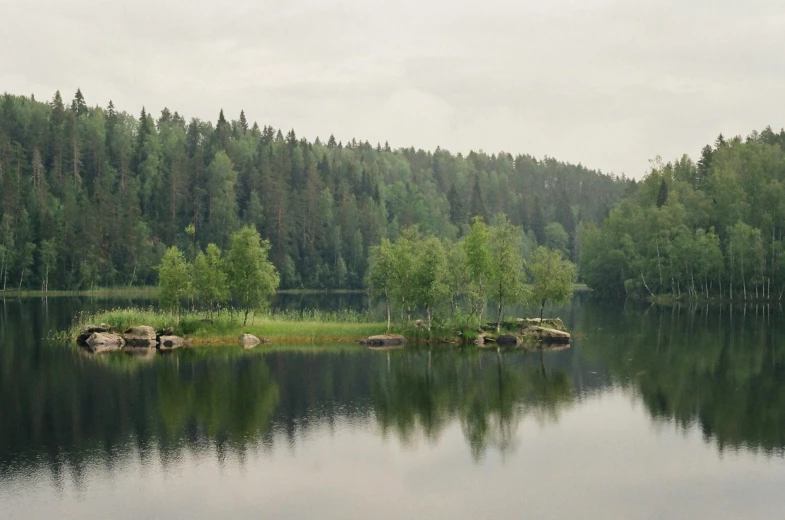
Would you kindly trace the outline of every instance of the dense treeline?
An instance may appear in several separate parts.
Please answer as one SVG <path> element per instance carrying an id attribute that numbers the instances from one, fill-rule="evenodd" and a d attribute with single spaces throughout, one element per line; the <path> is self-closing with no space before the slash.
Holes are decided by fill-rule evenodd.
<path id="1" fill-rule="evenodd" d="M 745 139 L 738 137 L 728 140 L 720 136 L 713 146 L 705 146 L 697 164 L 685 155 L 676 162 L 664 164 L 659 160 L 654 161 L 651 172 L 637 187 L 636 191 L 614 208 L 601 228 L 587 223 L 580 232 L 581 272 L 586 282 L 599 293 L 607 295 L 660 296 L 695 299 L 712 298 L 780 300 L 785 292 L 785 238 L 782 233 L 785 222 L 785 130 L 777 134 L 767 128 L 762 133 L 755 132 Z"/>
<path id="2" fill-rule="evenodd" d="M 282 288 L 359 288 L 367 270 L 368 249 L 385 238 L 396 239 L 400 230 L 412 224 L 439 238 L 456 239 L 467 231 L 471 217 L 506 213 L 513 224 L 529 229 L 539 243 L 574 256 L 576 229 L 580 222 L 599 222 L 622 196 L 630 182 L 581 167 L 524 155 L 472 153 L 462 157 L 442 150 L 397 149 L 363 142 L 309 141 L 247 121 L 243 113 L 230 122 L 221 111 L 216 124 L 184 117 L 165 108 L 156 118 L 143 109 L 138 117 L 119 110 L 110 102 L 106 108 L 88 106 L 80 90 L 69 104 L 57 92 L 50 103 L 6 93 L 0 103 L 0 283 L 3 288 L 75 288 L 156 283 L 155 267 L 169 246 L 176 245 L 190 261 L 210 242 L 225 250 L 230 235 L 244 224 L 253 225 L 270 244 L 270 257 L 280 274 Z"/>

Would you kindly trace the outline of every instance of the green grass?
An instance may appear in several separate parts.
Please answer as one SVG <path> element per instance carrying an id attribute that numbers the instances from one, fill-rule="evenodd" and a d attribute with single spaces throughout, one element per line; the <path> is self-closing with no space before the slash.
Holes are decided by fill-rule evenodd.
<path id="1" fill-rule="evenodd" d="M 242 314 L 225 312 L 215 314 L 211 320 L 207 320 L 204 313 L 184 312 L 177 316 L 152 309 L 129 308 L 77 314 L 68 336 L 74 339 L 84 325 L 105 323 L 117 331 L 125 330 L 131 326 L 148 325 L 158 330 L 171 327 L 175 334 L 191 338 L 194 345 L 225 344 L 235 344 L 239 335 L 248 333 L 280 343 L 324 343 L 353 342 L 368 336 L 383 333 L 386 329 L 386 324 L 366 321 L 365 315 L 349 311 L 335 312 L 306 311 L 302 312 L 279 312 L 249 317 L 248 323 L 244 326 Z"/>
<path id="2" fill-rule="evenodd" d="M 387 333 L 386 323 L 372 320 L 368 313 L 349 310 L 335 311 L 306 310 L 302 311 L 274 311 L 250 316 L 247 324 L 243 325 L 242 313 L 224 311 L 215 314 L 208 321 L 204 312 L 185 311 L 178 316 L 151 308 L 121 308 L 90 313 L 84 312 L 77 314 L 70 329 L 53 335 L 53 339 L 74 339 L 84 325 L 105 323 L 117 331 L 123 331 L 133 326 L 148 325 L 158 330 L 172 327 L 174 334 L 190 338 L 192 345 L 237 345 L 240 334 L 247 333 L 281 344 L 330 344 L 355 342 L 369 336 Z M 452 320 L 435 321 L 431 331 L 414 323 L 394 323 L 389 332 L 402 335 L 411 343 L 458 343 L 471 344 L 478 336 L 476 319 L 465 315 L 456 315 Z M 515 333 L 519 325 L 513 319 L 503 322 L 501 333 Z M 495 330 L 489 330 L 490 336 L 495 336 Z"/>

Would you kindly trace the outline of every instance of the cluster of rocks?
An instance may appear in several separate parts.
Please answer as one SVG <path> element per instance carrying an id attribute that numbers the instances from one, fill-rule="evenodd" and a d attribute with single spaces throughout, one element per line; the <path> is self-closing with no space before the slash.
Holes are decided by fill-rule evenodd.
<path id="1" fill-rule="evenodd" d="M 530 319 L 519 319 L 504 323 L 502 328 L 506 331 L 515 331 L 499 335 L 495 335 L 496 323 L 489 323 L 481 329 L 478 339 L 473 342 L 481 347 L 490 345 L 507 348 L 534 348 L 538 349 L 547 348 L 568 348 L 571 341 L 571 335 L 567 332 L 563 322 L 560 318 L 550 318 L 544 319 L 532 318 Z M 362 339 L 358 343 L 367 346 L 372 349 L 387 349 L 402 348 L 406 343 L 406 339 L 399 335 L 378 335 Z M 455 343 L 466 342 L 459 337 Z M 452 342 L 443 339 L 439 342 Z M 455 333 L 460 336 L 460 332 Z"/>
<path id="2" fill-rule="evenodd" d="M 142 355 L 153 354 L 157 351 L 162 352 L 174 350 L 186 346 L 190 343 L 189 339 L 174 335 L 171 328 L 156 331 L 153 327 L 141 325 L 130 328 L 121 333 L 106 324 L 84 326 L 77 337 L 77 343 L 93 353 L 101 353 L 121 350 L 129 354 Z M 241 345 L 249 349 L 261 344 L 271 343 L 269 340 L 249 334 L 243 334 L 238 338 Z"/>
<path id="3" fill-rule="evenodd" d="M 518 347 L 526 343 L 545 344 L 569 344 L 571 339 L 570 334 L 566 332 L 554 329 L 537 326 L 531 326 L 518 329 L 517 334 L 503 334 L 494 338 L 489 336 L 481 336 L 478 340 L 478 344 L 481 339 L 485 343 L 490 343 L 495 342 L 498 346 L 505 347 Z"/>
<path id="4" fill-rule="evenodd" d="M 149 326 L 138 326 L 130 328 L 121 333 L 114 330 L 106 324 L 87 325 L 81 329 L 76 342 L 94 353 L 100 353 L 121 350 L 134 354 L 141 354 L 157 350 L 162 351 L 173 350 L 185 346 L 188 341 L 184 338 L 173 335 L 171 328 L 158 331 Z"/>
<path id="5" fill-rule="evenodd" d="M 566 331 L 561 318 L 544 319 L 534 318 L 532 319 L 520 319 L 516 320 L 517 325 L 515 333 L 510 333 L 494 336 L 482 331 L 476 342 L 480 346 L 486 346 L 491 343 L 500 347 L 513 348 L 524 346 L 532 346 L 540 349 L 544 345 L 550 346 L 555 345 L 569 345 L 572 336 Z"/>

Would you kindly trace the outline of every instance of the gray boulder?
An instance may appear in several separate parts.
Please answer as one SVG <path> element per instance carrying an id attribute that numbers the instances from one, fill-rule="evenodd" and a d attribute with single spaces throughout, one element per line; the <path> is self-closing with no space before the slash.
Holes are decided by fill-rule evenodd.
<path id="1" fill-rule="evenodd" d="M 566 331 L 566 327 L 561 319 L 557 317 L 558 318 L 545 318 L 541 320 L 540 318 L 526 318 L 517 320 L 520 325 L 527 326 L 537 326 L 549 328 L 554 329 L 561 331 Z"/>
<path id="2" fill-rule="evenodd" d="M 77 337 L 77 343 L 81 345 L 86 345 L 87 339 L 94 333 L 103 333 L 110 332 L 110 326 L 104 323 L 98 325 L 86 325 L 82 327 Z"/>
<path id="3" fill-rule="evenodd" d="M 156 334 L 158 337 L 165 336 L 171 336 L 174 334 L 173 329 L 172 327 L 167 327 L 167 328 L 157 331 Z"/>
<path id="4" fill-rule="evenodd" d="M 556 343 L 565 344 L 571 342 L 571 337 L 569 333 L 554 329 L 537 326 L 531 326 L 519 330 L 519 333 L 523 336 L 547 343 Z"/>
<path id="5" fill-rule="evenodd" d="M 157 343 L 157 338 L 155 330 L 149 326 L 138 326 L 127 329 L 123 334 L 123 338 L 128 346 L 154 348 Z"/>
<path id="6" fill-rule="evenodd" d="M 95 353 L 108 352 L 118 350 L 123 347 L 125 343 L 122 337 L 117 334 L 102 332 L 93 332 L 84 343 Z"/>
<path id="7" fill-rule="evenodd" d="M 247 349 L 252 348 L 262 343 L 265 343 L 266 341 L 251 334 L 242 334 L 239 338 L 241 344 Z"/>
<path id="8" fill-rule="evenodd" d="M 178 336 L 170 335 L 160 336 L 159 341 L 159 347 L 161 351 L 173 350 L 185 346 L 187 342 L 184 338 Z"/>

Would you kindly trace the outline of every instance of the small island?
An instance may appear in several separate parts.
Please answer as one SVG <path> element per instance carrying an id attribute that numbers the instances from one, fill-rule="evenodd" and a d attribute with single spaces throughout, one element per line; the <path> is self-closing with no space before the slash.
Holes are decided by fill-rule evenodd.
<path id="1" fill-rule="evenodd" d="M 279 274 L 268 258 L 270 246 L 253 227 L 244 227 L 232 234 L 229 248 L 225 253 L 212 242 L 190 262 L 176 246 L 166 250 L 159 267 L 158 309 L 120 309 L 80 315 L 67 335 L 93 353 L 147 348 L 167 351 L 191 345 L 242 345 L 248 349 L 264 343 L 360 343 L 372 348 L 393 348 L 408 344 L 493 345 L 502 348 L 538 348 L 544 344 L 569 344 L 571 338 L 560 319 L 543 318 L 545 303 L 565 303 L 572 295 L 576 268 L 558 251 L 539 246 L 527 260 L 521 252 L 521 230 L 500 214 L 490 227 L 478 216 L 462 241 L 448 241 L 420 233 L 417 227 L 406 228 L 394 242 L 385 238 L 369 249 L 369 270 L 366 282 L 370 296 L 384 301 L 386 321 L 375 321 L 370 313 L 334 312 L 277 313 L 265 311 L 279 283 Z M 505 319 L 505 309 L 516 304 L 538 305 L 540 317 Z M 494 302 L 495 316 L 491 322 L 484 316 L 489 301 Z"/>

